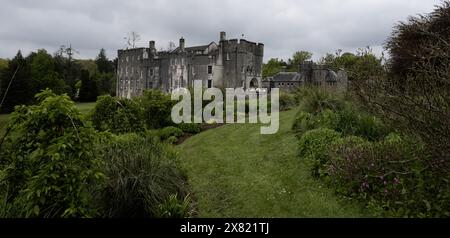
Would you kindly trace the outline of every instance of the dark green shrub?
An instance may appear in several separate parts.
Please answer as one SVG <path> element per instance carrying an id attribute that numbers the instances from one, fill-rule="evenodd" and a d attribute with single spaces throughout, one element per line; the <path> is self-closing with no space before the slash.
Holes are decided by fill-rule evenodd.
<path id="1" fill-rule="evenodd" d="M 183 131 L 177 127 L 169 126 L 170 127 L 166 127 L 160 130 L 159 131 L 159 135 L 160 139 L 164 141 L 165 140 L 169 139 L 171 137 L 179 138 L 180 137 L 183 135 Z"/>
<path id="2" fill-rule="evenodd" d="M 334 111 L 327 109 L 323 110 L 315 115 L 301 111 L 298 114 L 294 122 L 293 130 L 299 134 L 303 133 L 309 130 L 317 128 L 328 128 L 340 132 L 344 136 L 349 136 L 351 135 L 360 136 L 371 141 L 375 141 L 383 139 L 389 132 L 388 128 L 382 121 L 375 117 L 363 112 L 357 110 L 352 105 L 348 104 L 340 110 Z"/>
<path id="3" fill-rule="evenodd" d="M 370 143 L 359 140 L 340 140 L 331 147 L 328 168 L 329 180 L 339 193 L 362 200 L 379 215 L 384 216 L 435 217 L 450 216 L 449 210 L 450 206 L 450 197 L 448 192 L 450 188 L 448 169 L 448 162 L 443 162 L 438 166 L 428 167 L 430 158 L 425 151 L 425 147 L 417 141 L 403 138 L 392 133 L 384 141 Z"/>
<path id="4" fill-rule="evenodd" d="M 90 217 L 96 215 L 96 210 L 92 204 L 93 198 L 90 191 L 102 181 L 103 175 L 98 169 L 98 161 L 93 151 L 93 145 L 95 141 L 95 130 L 87 125 L 82 116 L 67 95 L 57 96 L 48 90 L 36 95 L 38 105 L 28 106 L 18 106 L 12 116 L 7 129 L 9 133 L 6 137 L 0 151 L 1 162 L 0 169 L 0 190 L 2 199 L 1 212 L 3 217 Z"/>
<path id="5" fill-rule="evenodd" d="M 288 110 L 294 108 L 296 105 L 297 107 L 297 101 L 294 94 L 281 91 L 279 97 L 279 110 L 282 111 Z"/>
<path id="6" fill-rule="evenodd" d="M 195 134 L 199 133 L 201 130 L 201 128 L 199 124 L 193 123 L 182 123 L 177 125 L 177 127 L 181 129 L 184 133 Z"/>
<path id="7" fill-rule="evenodd" d="M 375 117 L 364 112 L 359 111 L 354 107 L 349 104 L 341 110 L 337 111 L 337 117 L 335 122 L 327 125 L 333 129 L 340 132 L 344 135 L 353 135 L 360 136 L 372 141 L 382 140 L 389 132 L 388 128 L 382 121 Z"/>
<path id="8" fill-rule="evenodd" d="M 323 89 L 315 88 L 305 88 L 298 91 L 296 95 L 296 101 L 300 104 L 303 111 L 311 113 L 316 114 L 328 109 L 335 111 L 341 109 L 345 105 L 344 101 L 341 96 L 336 93 L 329 92 Z"/>
<path id="9" fill-rule="evenodd" d="M 171 114 L 172 106 L 174 105 L 174 101 L 171 101 L 170 95 L 166 94 L 159 90 L 147 90 L 143 92 L 143 96 L 136 99 L 139 103 L 143 109 L 144 113 L 144 118 L 148 128 L 156 129 L 161 128 L 172 125 L 173 123 L 171 119 Z"/>
<path id="10" fill-rule="evenodd" d="M 99 97 L 91 115 L 91 119 L 95 128 L 100 131 L 108 131 L 119 134 L 122 133 L 137 132 L 145 130 L 145 126 L 143 116 L 143 112 L 139 105 L 132 100 L 124 98 L 116 98 L 108 95 L 106 96 L 101 96 Z"/>
<path id="11" fill-rule="evenodd" d="M 312 172 L 314 176 L 322 176 L 325 172 L 324 167 L 328 160 L 328 147 L 334 142 L 339 139 L 341 135 L 337 132 L 329 129 L 323 128 L 308 131 L 301 136 L 299 143 L 299 154 L 300 158 L 304 158 L 310 160 L 312 163 Z"/>
<path id="12" fill-rule="evenodd" d="M 339 116 L 334 112 L 328 109 L 327 109 L 316 115 L 302 111 L 300 111 L 297 115 L 293 125 L 293 129 L 297 134 L 301 136 L 306 131 L 318 128 L 323 128 L 336 129 L 336 125 L 339 120 Z"/>
<path id="13" fill-rule="evenodd" d="M 161 215 L 161 208 L 160 204 L 162 204 L 164 213 L 168 207 L 164 205 L 170 200 L 173 194 L 178 194 L 178 198 L 182 199 L 186 197 L 188 193 L 187 181 L 185 176 L 178 168 L 177 163 L 178 157 L 176 152 L 168 145 L 163 144 L 156 138 L 152 136 L 144 137 L 134 134 L 127 134 L 118 136 L 108 144 L 99 145 L 98 149 L 102 157 L 105 161 L 104 172 L 108 178 L 108 182 L 101 195 L 103 211 L 103 216 L 110 217 L 155 217 Z M 175 217 L 181 214 L 181 210 L 174 214 Z"/>

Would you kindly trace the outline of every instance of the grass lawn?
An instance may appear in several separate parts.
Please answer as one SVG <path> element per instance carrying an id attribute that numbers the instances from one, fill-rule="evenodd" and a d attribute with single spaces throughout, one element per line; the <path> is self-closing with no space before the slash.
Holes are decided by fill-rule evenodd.
<path id="1" fill-rule="evenodd" d="M 190 138 L 178 147 L 183 157 L 182 164 L 183 169 L 187 172 L 190 184 L 193 188 L 193 196 L 197 203 L 198 217 L 358 217 L 365 216 L 358 205 L 348 203 L 337 198 L 332 191 L 325 187 L 318 181 L 311 177 L 307 163 L 296 156 L 297 148 L 297 140 L 290 130 L 297 110 L 293 110 L 280 113 L 280 131 L 273 135 L 260 135 L 260 124 L 231 124 L 206 131 Z"/>
<path id="2" fill-rule="evenodd" d="M 94 108 L 95 104 L 95 102 L 91 102 L 87 103 L 76 103 L 76 107 L 79 109 L 82 114 L 86 115 L 90 110 Z M 2 132 L 5 127 L 7 123 L 9 118 L 9 114 L 0 114 L 0 132 Z"/>

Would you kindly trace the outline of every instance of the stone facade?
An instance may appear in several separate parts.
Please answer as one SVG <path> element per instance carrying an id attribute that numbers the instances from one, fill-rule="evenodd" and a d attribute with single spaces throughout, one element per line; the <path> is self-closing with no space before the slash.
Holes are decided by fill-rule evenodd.
<path id="1" fill-rule="evenodd" d="M 348 86 L 348 76 L 344 70 L 340 70 L 336 72 L 332 70 L 327 66 L 314 63 L 311 61 L 307 61 L 299 65 L 299 72 L 281 72 L 274 76 L 263 80 L 263 87 L 272 88 L 279 88 L 283 90 L 293 90 L 304 85 L 311 85 L 330 88 L 338 90 L 346 90 Z"/>
<path id="2" fill-rule="evenodd" d="M 227 40 L 225 32 L 220 32 L 220 38 L 219 43 L 212 42 L 206 45 L 190 47 L 185 47 L 185 40 L 181 37 L 178 47 L 171 51 L 158 51 L 156 50 L 154 41 L 149 41 L 149 48 L 136 48 L 132 49 L 118 50 L 117 95 L 120 97 L 125 97 L 129 98 L 141 95 L 143 90 L 148 89 L 159 89 L 166 92 L 170 92 L 176 88 L 185 88 L 193 86 L 193 80 L 203 80 L 203 87 L 234 88 L 257 88 L 261 87 L 262 67 L 264 48 L 264 44 L 251 42 L 244 39 L 233 39 Z"/>

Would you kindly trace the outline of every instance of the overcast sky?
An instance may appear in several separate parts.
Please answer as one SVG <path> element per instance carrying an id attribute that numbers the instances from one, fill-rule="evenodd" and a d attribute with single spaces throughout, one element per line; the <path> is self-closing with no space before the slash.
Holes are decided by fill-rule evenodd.
<path id="1" fill-rule="evenodd" d="M 53 54 L 60 45 L 71 44 L 79 53 L 78 58 L 94 58 L 100 48 L 105 48 L 110 58 L 117 57 L 117 49 L 124 48 L 127 43 L 123 38 L 131 31 L 137 31 L 142 37 L 137 46 L 147 46 L 149 40 L 155 40 L 157 48 L 167 48 L 169 40 L 178 44 L 178 39 L 183 35 L 187 46 L 206 44 L 212 41 L 218 41 L 220 31 L 227 31 L 227 38 L 241 38 L 242 33 L 247 40 L 265 43 L 265 62 L 270 58 L 289 58 L 295 50 L 305 50 L 313 52 L 316 60 L 328 52 L 333 52 L 337 49 L 352 51 L 358 48 L 370 45 L 379 53 L 386 38 L 390 33 L 396 22 L 404 20 L 411 15 L 430 12 L 441 0 L 266 0 L 126 0 L 0 0 L 0 58 L 12 58 L 20 48 L 26 55 L 32 50 L 44 48 Z"/>

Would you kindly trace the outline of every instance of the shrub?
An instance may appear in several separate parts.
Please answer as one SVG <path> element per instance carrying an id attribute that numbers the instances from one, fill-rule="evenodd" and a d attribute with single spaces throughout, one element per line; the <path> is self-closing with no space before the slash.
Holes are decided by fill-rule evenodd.
<path id="1" fill-rule="evenodd" d="M 313 114 L 300 111 L 294 122 L 293 130 L 299 134 L 303 133 L 309 130 L 317 128 L 328 128 L 336 131 L 342 133 L 343 136 L 348 136 L 352 135 L 359 136 L 372 141 L 376 141 L 384 138 L 388 134 L 389 130 L 387 126 L 377 118 L 366 113 L 356 110 L 350 103 L 342 109 L 337 111 L 326 109 L 317 114 Z"/>
<path id="2" fill-rule="evenodd" d="M 372 141 L 376 141 L 384 138 L 389 132 L 388 128 L 382 121 L 375 117 L 359 110 L 350 104 L 349 104 L 341 110 L 337 111 L 337 117 L 335 117 L 335 121 L 328 124 L 330 128 L 340 132 L 344 135 L 353 135 L 360 136 Z"/>
<path id="3" fill-rule="evenodd" d="M 8 133 L 0 151 L 1 159 L 0 169 L 1 173 L 0 180 L 3 217 L 90 217 L 96 215 L 96 211 L 92 204 L 93 199 L 90 190 L 102 181 L 103 175 L 98 169 L 98 161 L 93 151 L 93 144 L 95 140 L 95 130 L 86 124 L 83 117 L 74 105 L 67 95 L 58 96 L 47 90 L 36 95 L 38 104 L 33 106 L 18 106 L 12 116 L 7 129 Z"/>
<path id="4" fill-rule="evenodd" d="M 193 123 L 182 123 L 177 125 L 177 127 L 181 129 L 184 133 L 195 134 L 199 133 L 201 130 L 201 128 L 199 124 Z"/>
<path id="5" fill-rule="evenodd" d="M 299 90 L 296 95 L 297 102 L 300 104 L 303 111 L 315 114 L 319 113 L 327 109 L 333 110 L 335 111 L 340 109 L 344 106 L 344 102 L 339 95 L 327 91 L 323 89 L 315 88 L 305 88 Z"/>
<path id="6" fill-rule="evenodd" d="M 283 111 L 288 110 L 293 108 L 297 105 L 297 101 L 294 94 L 285 92 L 280 92 L 279 101 L 279 107 L 280 111 Z"/>
<path id="7" fill-rule="evenodd" d="M 312 172 L 314 176 L 321 176 L 325 173 L 324 166 L 328 160 L 328 147 L 335 141 L 339 139 L 341 135 L 337 132 L 329 129 L 323 128 L 308 131 L 301 136 L 299 143 L 299 157 L 309 159 L 312 163 Z"/>
<path id="8" fill-rule="evenodd" d="M 170 209 L 166 205 L 169 200 L 172 204 L 171 197 L 174 194 L 178 194 L 178 198 L 185 198 L 188 193 L 188 189 L 185 175 L 178 168 L 177 163 L 178 157 L 176 152 L 172 148 L 167 145 L 160 143 L 158 139 L 152 136 L 144 137 L 134 134 L 127 134 L 118 136 L 108 144 L 99 145 L 99 150 L 106 163 L 104 167 L 104 172 L 108 178 L 108 182 L 101 195 L 101 199 L 103 206 L 103 215 L 107 217 L 155 217 L 161 214 L 161 203 L 164 208 Z M 186 210 L 179 208 L 178 212 L 169 214 L 171 215 L 178 216 Z"/>
<path id="9" fill-rule="evenodd" d="M 117 98 L 107 95 L 107 96 L 99 96 L 94 109 L 91 115 L 91 119 L 95 128 L 100 131 L 108 131 L 119 134 L 122 133 L 137 132 L 145 130 L 145 127 L 143 117 L 143 112 L 137 103 L 132 100 L 124 98 Z"/>
<path id="10" fill-rule="evenodd" d="M 165 94 L 159 90 L 147 90 L 143 92 L 143 96 L 138 98 L 137 99 L 139 103 L 143 109 L 144 113 L 144 118 L 148 128 L 156 129 L 161 128 L 172 125 L 171 114 L 172 107 L 175 103 L 171 100 L 170 95 Z"/>
<path id="11" fill-rule="evenodd" d="M 362 200 L 370 207 L 383 216 L 433 217 L 450 216 L 449 210 L 450 206 L 448 163 L 441 164 L 443 167 L 427 167 L 429 158 L 423 146 L 415 140 L 407 139 L 391 133 L 384 141 L 370 143 L 352 139 L 341 140 L 334 144 L 330 151 L 330 159 L 328 163 L 328 173 L 330 177 L 329 181 L 334 185 L 339 193 Z"/>
<path id="12" fill-rule="evenodd" d="M 161 140 L 166 140 L 170 138 L 171 137 L 179 138 L 180 137 L 183 135 L 183 131 L 177 127 L 169 126 L 164 128 L 159 131 L 159 136 Z"/>

